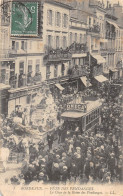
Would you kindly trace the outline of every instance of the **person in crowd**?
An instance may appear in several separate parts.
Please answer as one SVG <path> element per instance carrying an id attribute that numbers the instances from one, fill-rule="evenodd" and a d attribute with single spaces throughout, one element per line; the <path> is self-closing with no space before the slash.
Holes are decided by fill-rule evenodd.
<path id="1" fill-rule="evenodd" d="M 49 145 L 49 150 L 53 149 L 52 148 L 54 138 L 53 135 L 54 134 L 48 133 L 47 137 L 48 147 Z"/>

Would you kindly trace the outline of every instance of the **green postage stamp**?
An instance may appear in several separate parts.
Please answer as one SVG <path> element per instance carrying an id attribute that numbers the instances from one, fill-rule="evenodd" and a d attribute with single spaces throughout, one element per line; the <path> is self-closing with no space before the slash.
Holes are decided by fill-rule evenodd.
<path id="1" fill-rule="evenodd" d="M 13 2 L 12 5 L 11 25 L 11 35 L 14 36 L 34 36 L 38 35 L 38 3 L 36 2 Z"/>

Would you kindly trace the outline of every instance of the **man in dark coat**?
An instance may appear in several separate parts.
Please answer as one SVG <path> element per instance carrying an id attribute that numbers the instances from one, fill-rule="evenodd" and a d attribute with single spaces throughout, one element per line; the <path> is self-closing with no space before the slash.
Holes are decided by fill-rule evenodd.
<path id="1" fill-rule="evenodd" d="M 50 132 L 47 136 L 47 138 L 49 149 L 50 151 L 52 148 L 53 140 L 54 140 L 53 136 Z"/>

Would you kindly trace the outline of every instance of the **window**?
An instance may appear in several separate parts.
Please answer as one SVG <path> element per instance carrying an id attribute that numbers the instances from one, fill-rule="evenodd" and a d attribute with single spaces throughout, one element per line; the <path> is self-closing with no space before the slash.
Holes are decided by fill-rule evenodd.
<path id="1" fill-rule="evenodd" d="M 70 34 L 70 46 L 72 43 L 72 31 Z"/>
<path id="2" fill-rule="evenodd" d="M 32 71 L 32 65 L 28 65 L 28 73 L 31 73 Z"/>
<path id="3" fill-rule="evenodd" d="M 32 60 L 29 60 L 28 63 L 28 73 L 31 73 L 32 71 Z"/>
<path id="4" fill-rule="evenodd" d="M 58 11 L 56 14 L 56 26 L 60 26 L 61 24 L 61 15 Z"/>
<path id="5" fill-rule="evenodd" d="M 86 34 L 84 34 L 84 38 L 83 43 L 86 43 Z"/>
<path id="6" fill-rule="evenodd" d="M 15 41 L 12 41 L 12 50 L 16 49 L 15 48 Z"/>
<path id="7" fill-rule="evenodd" d="M 67 14 L 64 14 L 63 17 L 63 27 L 65 27 L 65 29 L 68 25 L 68 18 Z"/>
<path id="8" fill-rule="evenodd" d="M 75 33 L 75 42 L 77 42 L 77 33 Z"/>
<path id="9" fill-rule="evenodd" d="M 13 75 L 14 77 L 15 71 L 15 63 L 11 63 L 13 64 L 10 64 L 10 79 Z"/>
<path id="10" fill-rule="evenodd" d="M 54 77 L 57 77 L 58 66 L 56 65 L 54 65 Z"/>
<path id="11" fill-rule="evenodd" d="M 30 41 L 30 44 L 29 49 L 32 49 L 32 41 Z"/>
<path id="12" fill-rule="evenodd" d="M 24 50 L 24 41 L 21 41 L 21 49 Z"/>
<path id="13" fill-rule="evenodd" d="M 62 62 L 61 69 L 62 76 L 64 76 L 65 66 Z"/>
<path id="14" fill-rule="evenodd" d="M 40 60 L 38 60 L 40 59 L 36 60 L 36 73 L 40 72 Z"/>
<path id="15" fill-rule="evenodd" d="M 91 18 L 89 18 L 89 25 L 91 25 Z"/>
<path id="16" fill-rule="evenodd" d="M 48 47 L 52 47 L 52 36 L 50 35 L 48 35 Z"/>
<path id="17" fill-rule="evenodd" d="M 46 79 L 49 79 L 50 77 L 50 66 L 49 64 L 46 68 Z"/>
<path id="18" fill-rule="evenodd" d="M 80 34 L 80 43 L 82 43 L 82 34 Z"/>
<path id="19" fill-rule="evenodd" d="M 53 14 L 52 10 L 48 10 L 47 13 L 47 17 L 48 25 L 52 25 L 52 20 Z"/>
<path id="20" fill-rule="evenodd" d="M 66 36 L 63 36 L 63 48 L 65 49 L 67 45 L 67 43 Z"/>
<path id="21" fill-rule="evenodd" d="M 89 116 L 86 116 L 86 124 L 90 123 L 89 122 Z"/>
<path id="22" fill-rule="evenodd" d="M 19 73 L 22 74 L 24 73 L 24 62 L 20 62 L 19 67 Z"/>
<path id="23" fill-rule="evenodd" d="M 59 36 L 56 36 L 56 48 L 59 48 Z"/>
<path id="24" fill-rule="evenodd" d="M 19 50 L 19 42 L 16 42 L 16 50 Z"/>
<path id="25" fill-rule="evenodd" d="M 6 76 L 5 78 L 6 74 L 6 69 L 1 69 L 1 82 L 4 83 L 5 83 L 5 80 Z"/>

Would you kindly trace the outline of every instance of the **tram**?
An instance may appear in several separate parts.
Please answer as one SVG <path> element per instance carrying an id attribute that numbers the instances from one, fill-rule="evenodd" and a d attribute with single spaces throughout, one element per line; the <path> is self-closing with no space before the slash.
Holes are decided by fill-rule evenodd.
<path id="1" fill-rule="evenodd" d="M 93 101 L 86 101 L 83 103 L 75 103 L 74 101 L 70 103 L 67 104 L 67 110 L 61 114 L 61 118 L 63 119 L 65 124 L 71 126 L 70 129 L 74 129 L 73 131 L 75 130 L 75 126 L 78 126 L 81 132 L 82 134 L 82 132 L 91 128 L 93 128 L 101 123 L 101 116 L 102 100 L 98 100 L 100 99 Z"/>

